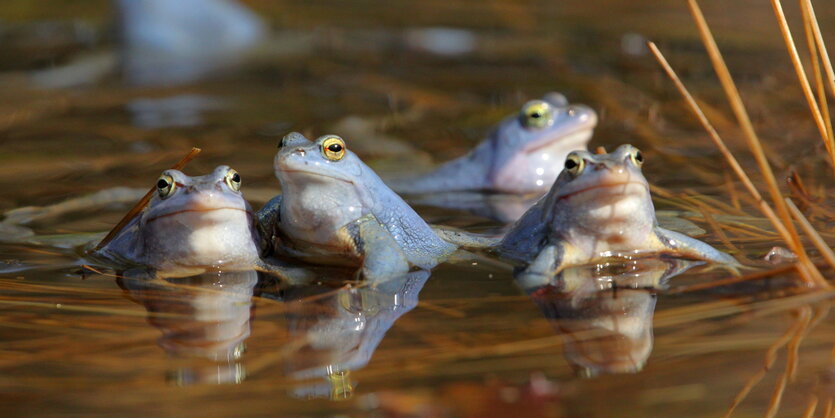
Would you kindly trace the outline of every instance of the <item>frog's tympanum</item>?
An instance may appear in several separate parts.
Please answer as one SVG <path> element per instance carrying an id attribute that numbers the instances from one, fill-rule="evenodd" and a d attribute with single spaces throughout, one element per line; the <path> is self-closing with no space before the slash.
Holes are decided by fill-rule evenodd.
<path id="1" fill-rule="evenodd" d="M 606 154 L 594 154 L 584 151 L 576 151 L 569 154 L 564 164 L 564 169 L 549 192 L 517 221 L 497 246 L 498 252 L 507 259 L 527 265 L 526 269 L 529 273 L 550 275 L 569 265 L 576 265 L 607 257 L 665 253 L 678 258 L 703 260 L 734 265 L 739 265 L 732 257 L 688 236 L 658 227 L 648 184 L 641 171 L 644 160 L 642 153 L 632 145 L 622 145 L 613 152 Z"/>
<path id="2" fill-rule="evenodd" d="M 241 193 L 241 177 L 236 171 L 226 166 L 219 166 L 210 175 L 190 177 L 177 170 L 165 170 L 156 182 L 157 192 L 142 213 L 131 221 L 115 238 L 100 251 L 101 255 L 125 263 L 138 265 L 161 271 L 174 271 L 195 268 L 214 270 L 240 270 L 251 269 L 261 265 L 258 233 L 254 223 L 254 214 Z"/>
<path id="3" fill-rule="evenodd" d="M 241 383 L 245 377 L 245 369 L 241 360 L 244 350 L 245 339 L 249 338 L 253 311 L 252 298 L 259 279 L 258 272 L 252 270 L 237 272 L 217 272 L 182 278 L 159 280 L 145 280 L 122 277 L 117 283 L 126 291 L 131 300 L 142 304 L 148 312 L 148 322 L 162 333 L 157 344 L 170 356 L 184 359 L 197 358 L 211 360 L 207 365 L 205 361 L 195 361 L 168 373 L 168 382 L 179 385 Z"/>
<path id="4" fill-rule="evenodd" d="M 282 188 L 282 194 L 270 201 L 258 214 L 261 223 L 271 236 L 274 253 L 320 264 L 360 266 L 364 277 L 370 280 L 378 280 L 406 273 L 412 266 L 424 269 L 431 268 L 455 251 L 455 246 L 440 239 L 415 211 L 382 182 L 380 178 L 352 152 L 348 150 L 342 138 L 332 135 L 325 135 L 312 142 L 297 132 L 283 137 L 274 161 L 275 172 Z"/>
<path id="5" fill-rule="evenodd" d="M 496 127 L 489 137 L 466 155 L 444 164 L 434 171 L 416 179 L 400 179 L 391 182 L 395 190 L 401 193 L 416 194 L 461 191 L 475 191 L 520 194 L 541 194 L 546 192 L 559 174 L 565 156 L 571 151 L 585 149 L 598 120 L 594 110 L 582 105 L 569 105 L 564 96 L 557 93 L 550 93 L 540 100 L 534 100 L 526 103 L 518 114 L 508 117 Z"/>
<path id="6" fill-rule="evenodd" d="M 539 307 L 559 335 L 564 337 L 564 355 L 580 376 L 586 377 L 616 373 L 634 373 L 642 369 L 651 353 L 653 345 L 653 316 L 657 298 L 655 293 L 664 288 L 668 279 L 699 263 L 684 260 L 643 258 L 622 263 L 611 263 L 570 267 L 555 276 L 533 278 L 527 275 L 519 283 Z"/>

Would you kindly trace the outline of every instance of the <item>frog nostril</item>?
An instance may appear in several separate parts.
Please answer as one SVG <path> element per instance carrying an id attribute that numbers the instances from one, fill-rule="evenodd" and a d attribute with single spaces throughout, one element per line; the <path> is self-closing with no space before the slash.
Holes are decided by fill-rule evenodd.
<path id="1" fill-rule="evenodd" d="M 293 152 L 301 156 L 305 156 L 306 154 L 305 150 L 302 148 L 298 148 Z"/>

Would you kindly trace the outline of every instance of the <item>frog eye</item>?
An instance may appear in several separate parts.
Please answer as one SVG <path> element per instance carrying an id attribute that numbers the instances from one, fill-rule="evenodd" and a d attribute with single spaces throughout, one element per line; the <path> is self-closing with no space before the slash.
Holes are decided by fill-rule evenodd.
<path id="1" fill-rule="evenodd" d="M 236 170 L 230 168 L 227 173 L 224 180 L 229 187 L 234 191 L 239 191 L 241 187 L 241 178 L 239 174 Z"/>
<path id="2" fill-rule="evenodd" d="M 521 117 L 523 125 L 529 128 L 542 128 L 549 126 L 553 123 L 553 107 L 547 102 L 540 100 L 535 100 L 527 103 L 522 107 Z"/>
<path id="3" fill-rule="evenodd" d="M 167 174 L 162 174 L 159 178 L 156 184 L 158 195 L 163 199 L 164 199 L 172 195 L 176 187 L 173 177 Z"/>
<path id="4" fill-rule="evenodd" d="M 641 167 L 644 162 L 644 158 L 640 150 L 633 148 L 630 152 L 629 158 L 637 167 Z"/>
<path id="5" fill-rule="evenodd" d="M 565 161 L 564 168 L 565 170 L 573 175 L 579 174 L 584 168 L 585 162 L 579 155 L 573 153 L 568 155 Z"/>
<path id="6" fill-rule="evenodd" d="M 344 157 L 345 153 L 345 143 L 343 139 L 337 136 L 329 136 L 321 142 L 321 147 L 322 153 L 328 160 L 333 161 L 339 161 Z"/>

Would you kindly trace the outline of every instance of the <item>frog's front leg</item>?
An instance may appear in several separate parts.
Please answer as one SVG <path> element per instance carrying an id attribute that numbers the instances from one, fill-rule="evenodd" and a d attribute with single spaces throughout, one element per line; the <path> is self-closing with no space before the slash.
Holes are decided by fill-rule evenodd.
<path id="1" fill-rule="evenodd" d="M 563 268 L 564 248 L 562 244 L 547 244 L 537 255 L 532 262 L 523 269 L 518 270 L 515 276 L 520 286 L 526 289 L 530 289 L 542 286 L 549 283 L 551 279 L 559 270 Z"/>
<path id="2" fill-rule="evenodd" d="M 266 203 L 257 213 L 257 219 L 256 226 L 260 237 L 259 248 L 264 256 L 273 253 L 272 245 L 274 245 L 273 240 L 274 233 L 280 220 L 280 207 L 282 200 L 282 195 L 279 194 Z"/>
<path id="3" fill-rule="evenodd" d="M 362 271 L 363 276 L 371 282 L 378 283 L 390 278 L 402 275 L 408 272 L 410 268 L 410 264 L 405 254 L 386 228 L 372 215 L 368 215 L 348 225 L 349 232 L 354 238 L 357 249 L 363 256 Z"/>
<path id="4" fill-rule="evenodd" d="M 690 258 L 724 264 L 733 270 L 742 266 L 738 261 L 731 256 L 714 248 L 703 242 L 683 234 L 665 229 L 657 226 L 655 230 L 657 236 L 663 246 L 677 256 L 684 258 Z"/>

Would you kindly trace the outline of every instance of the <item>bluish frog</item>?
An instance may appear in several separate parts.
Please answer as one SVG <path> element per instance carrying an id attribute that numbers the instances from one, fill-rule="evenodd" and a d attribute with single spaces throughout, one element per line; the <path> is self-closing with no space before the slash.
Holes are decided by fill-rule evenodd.
<path id="1" fill-rule="evenodd" d="M 428 224 L 347 147 L 343 139 L 334 135 L 325 135 L 313 141 L 296 132 L 286 135 L 281 141 L 274 162 L 275 173 L 282 187 L 282 194 L 274 198 L 259 211 L 258 216 L 276 255 L 287 256 L 318 264 L 359 266 L 365 278 L 376 281 L 406 273 L 413 267 L 429 269 L 452 254 L 458 247 L 439 238 Z"/>

